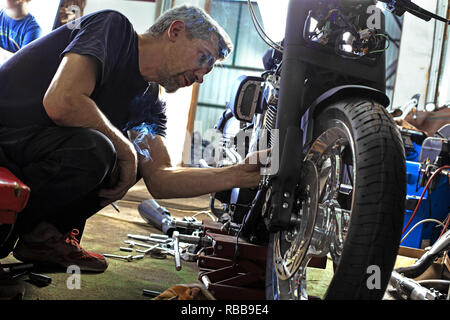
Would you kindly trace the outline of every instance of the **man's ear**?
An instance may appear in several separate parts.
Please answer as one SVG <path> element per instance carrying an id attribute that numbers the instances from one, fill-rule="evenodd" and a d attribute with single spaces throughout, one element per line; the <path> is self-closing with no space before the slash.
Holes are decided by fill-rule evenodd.
<path id="1" fill-rule="evenodd" d="M 173 21 L 167 30 L 168 37 L 170 41 L 175 41 L 179 36 L 179 35 L 184 33 L 185 31 L 185 25 L 184 21 L 178 20 L 174 20 L 176 21 Z"/>

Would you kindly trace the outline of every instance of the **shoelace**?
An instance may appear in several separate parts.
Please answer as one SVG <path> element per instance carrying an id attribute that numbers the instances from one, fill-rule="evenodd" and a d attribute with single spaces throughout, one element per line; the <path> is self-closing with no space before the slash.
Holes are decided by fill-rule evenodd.
<path id="1" fill-rule="evenodd" d="M 79 234 L 79 230 L 77 229 L 72 229 L 72 231 L 66 236 L 65 241 L 68 245 L 70 243 L 75 246 L 79 248 L 81 248 L 81 247 L 78 241 L 75 237 L 76 236 Z"/>

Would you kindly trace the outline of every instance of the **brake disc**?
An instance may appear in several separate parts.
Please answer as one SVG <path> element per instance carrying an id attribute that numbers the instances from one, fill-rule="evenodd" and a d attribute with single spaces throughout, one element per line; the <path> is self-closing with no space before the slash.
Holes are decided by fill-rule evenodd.
<path id="1" fill-rule="evenodd" d="M 275 272 L 280 280 L 286 280 L 292 277 L 300 267 L 306 265 L 311 256 L 324 256 L 329 250 L 332 240 L 335 236 L 336 228 L 331 218 L 337 212 L 342 212 L 339 206 L 335 200 L 337 193 L 337 187 L 340 183 L 339 179 L 341 167 L 341 161 L 338 155 L 341 148 L 347 143 L 345 127 L 338 126 L 328 130 L 315 140 L 304 160 L 300 179 L 299 190 L 302 194 L 303 205 L 292 217 L 293 226 L 288 230 L 281 231 L 275 234 L 273 251 Z"/>
<path id="2" fill-rule="evenodd" d="M 292 277 L 302 264 L 306 257 L 316 221 L 318 206 L 318 174 L 316 166 L 312 161 L 306 160 L 303 165 L 301 175 L 299 188 L 304 194 L 304 201 L 301 209 L 298 214 L 293 216 L 294 225 L 291 229 L 277 232 L 274 239 L 274 265 L 277 275 L 280 280 L 286 280 Z M 301 223 L 294 223 L 297 221 Z"/>

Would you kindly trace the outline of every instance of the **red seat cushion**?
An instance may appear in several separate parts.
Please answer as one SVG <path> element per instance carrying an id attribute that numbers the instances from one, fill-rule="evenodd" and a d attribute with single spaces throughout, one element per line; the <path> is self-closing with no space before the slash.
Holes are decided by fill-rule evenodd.
<path id="1" fill-rule="evenodd" d="M 6 168 L 0 167 L 0 224 L 13 224 L 14 220 L 15 214 L 23 210 L 25 207 L 29 198 L 30 188 L 22 182 L 13 174 Z"/>

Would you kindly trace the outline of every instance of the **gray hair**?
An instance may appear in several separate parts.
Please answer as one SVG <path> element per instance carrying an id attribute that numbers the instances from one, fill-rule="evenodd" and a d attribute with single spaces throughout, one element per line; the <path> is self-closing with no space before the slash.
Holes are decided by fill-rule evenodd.
<path id="1" fill-rule="evenodd" d="M 182 5 L 171 9 L 163 13 L 150 28 L 146 33 L 157 37 L 167 30 L 174 21 L 179 20 L 184 21 L 186 28 L 186 32 L 189 39 L 195 38 L 207 41 L 211 41 L 211 35 L 214 34 L 218 37 L 218 59 L 223 60 L 230 54 L 233 49 L 233 45 L 229 36 L 223 28 L 208 14 L 203 9 L 193 6 Z"/>

